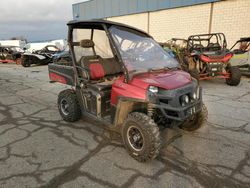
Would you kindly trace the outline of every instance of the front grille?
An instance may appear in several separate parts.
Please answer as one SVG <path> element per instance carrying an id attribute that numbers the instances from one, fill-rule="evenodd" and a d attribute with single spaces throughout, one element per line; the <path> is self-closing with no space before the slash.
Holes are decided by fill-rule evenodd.
<path id="1" fill-rule="evenodd" d="M 159 99 L 160 103 L 169 104 L 169 100 L 167 99 Z"/>
<path id="2" fill-rule="evenodd" d="M 188 95 L 190 99 L 191 94 L 195 89 L 197 86 L 196 82 L 194 80 L 193 82 L 183 87 L 171 90 L 168 90 L 160 89 L 159 92 L 156 97 L 157 97 L 157 101 L 162 104 L 169 105 L 173 107 L 177 107 L 181 106 L 181 101 L 180 103 L 181 96 L 186 95 Z"/>
<path id="3" fill-rule="evenodd" d="M 223 68 L 223 63 L 217 62 L 213 62 L 215 63 L 208 63 L 207 66 L 208 72 L 214 72 L 214 73 L 218 72 L 222 72 Z"/>
<path id="4" fill-rule="evenodd" d="M 178 118 L 179 117 L 177 112 L 175 111 L 168 110 L 164 109 L 165 113 L 169 116 L 176 117 Z"/>

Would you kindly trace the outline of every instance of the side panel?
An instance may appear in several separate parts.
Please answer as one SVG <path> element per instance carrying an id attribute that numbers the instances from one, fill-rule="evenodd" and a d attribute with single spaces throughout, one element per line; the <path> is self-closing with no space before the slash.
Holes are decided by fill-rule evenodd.
<path id="1" fill-rule="evenodd" d="M 73 67 L 71 66 L 69 66 L 54 64 L 53 63 L 48 65 L 49 75 L 50 80 L 65 84 L 70 85 L 74 85 L 74 74 Z"/>
<path id="2" fill-rule="evenodd" d="M 147 93 L 145 89 L 139 88 L 139 87 L 124 83 L 123 80 L 124 78 L 122 77 L 116 81 L 115 82 L 112 86 L 111 100 L 111 104 L 114 105 L 116 105 L 118 101 L 119 97 L 134 98 L 132 99 L 146 100 L 146 93 Z"/>

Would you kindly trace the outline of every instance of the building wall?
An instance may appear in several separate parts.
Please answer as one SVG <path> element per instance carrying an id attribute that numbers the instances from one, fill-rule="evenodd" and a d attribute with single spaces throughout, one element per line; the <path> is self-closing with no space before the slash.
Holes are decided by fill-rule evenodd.
<path id="1" fill-rule="evenodd" d="M 214 6 L 212 25 L 212 32 L 222 32 L 226 35 L 229 46 L 232 46 L 234 42 L 240 38 L 241 37 L 250 37 L 250 0 L 227 0 L 229 1 L 215 3 Z"/>
<path id="2" fill-rule="evenodd" d="M 229 47 L 233 45 L 233 43 L 241 37 L 245 37 L 250 36 L 250 0 L 227 0 L 225 1 L 218 2 L 211 4 L 211 3 L 199 5 L 163 10 L 146 13 L 135 14 L 115 17 L 107 18 L 109 20 L 123 23 L 137 27 L 145 31 L 149 32 L 156 40 L 160 42 L 164 42 L 174 37 L 182 38 L 186 38 L 190 35 L 195 34 L 209 33 L 209 31 L 214 32 L 222 32 L 226 35 Z"/>
<path id="3" fill-rule="evenodd" d="M 158 11 L 150 13 L 150 26 L 149 33 L 154 36 L 157 41 L 163 42 L 169 39 L 174 37 L 179 38 L 186 38 L 191 35 L 197 33 L 197 34 L 202 33 L 208 33 L 210 10 L 211 4 L 203 4 L 205 5 L 192 6 L 180 8 Z"/>
<path id="4" fill-rule="evenodd" d="M 125 15 L 135 14 L 153 11 L 164 9 L 168 9 L 173 8 L 182 7 L 207 3 L 220 1 L 222 0 L 91 0 L 83 2 L 74 4 L 73 5 L 73 18 L 76 19 L 80 19 L 84 20 L 89 19 L 96 19 L 101 18 L 118 16 Z"/>
<path id="5" fill-rule="evenodd" d="M 107 18 L 108 20 L 116 22 L 124 23 L 130 25 L 134 27 L 136 27 L 147 32 L 148 32 L 148 26 L 149 28 L 148 21 L 148 13 L 139 13 L 141 14 L 136 14 L 123 16 Z"/>

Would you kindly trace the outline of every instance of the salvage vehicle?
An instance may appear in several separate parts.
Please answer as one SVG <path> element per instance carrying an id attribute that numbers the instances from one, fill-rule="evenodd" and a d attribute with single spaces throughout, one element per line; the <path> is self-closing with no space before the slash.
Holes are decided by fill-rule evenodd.
<path id="1" fill-rule="evenodd" d="M 53 57 L 53 63 L 57 64 L 68 65 L 72 65 L 72 59 L 69 49 L 65 49 L 65 50 L 55 54 Z"/>
<path id="2" fill-rule="evenodd" d="M 68 23 L 68 41 L 73 62 L 71 66 L 67 66 L 53 63 L 48 65 L 50 80 L 58 82 L 72 86 L 72 88 L 60 92 L 58 96 L 58 107 L 60 114 L 65 121 L 72 122 L 79 120 L 82 115 L 89 116 L 101 122 L 111 130 L 121 134 L 125 146 L 132 157 L 141 162 L 145 162 L 153 159 L 158 156 L 161 146 L 160 129 L 169 128 L 176 126 L 188 131 L 194 131 L 201 127 L 206 120 L 207 115 L 207 111 L 202 101 L 202 89 L 197 83 L 197 81 L 184 71 L 180 70 L 178 62 L 162 49 L 158 43 L 147 33 L 138 29 L 126 25 L 105 20 L 91 20 L 87 21 L 72 21 Z"/>
<path id="3" fill-rule="evenodd" d="M 161 43 L 161 45 L 164 49 L 164 50 L 168 52 L 171 50 L 174 55 L 174 56 L 180 64 L 183 70 L 184 70 L 188 71 L 187 64 L 188 63 L 184 63 L 186 54 L 187 41 L 186 39 L 178 38 L 173 38 L 168 41 L 164 43 Z"/>
<path id="4" fill-rule="evenodd" d="M 213 34 L 208 34 L 194 35 L 190 36 L 187 41 L 187 53 L 189 56 L 187 63 L 188 69 L 192 75 L 196 75 L 199 80 L 206 80 L 210 79 L 219 78 L 225 79 L 227 84 L 232 86 L 236 86 L 240 83 L 241 79 L 241 74 L 240 70 L 236 67 L 231 66 L 230 61 L 234 54 L 227 49 L 227 42 L 224 33 L 211 33 Z"/>
<path id="5" fill-rule="evenodd" d="M 20 61 L 21 55 L 24 51 L 20 48 L 16 46 L 0 46 L 0 62 L 5 63 L 15 62 L 16 63 L 17 63 L 19 59 Z"/>
<path id="6" fill-rule="evenodd" d="M 235 43 L 231 48 L 230 50 L 232 51 L 234 55 L 230 60 L 231 65 L 239 68 L 243 75 L 250 76 L 250 37 L 244 37 L 246 38 L 242 38 Z"/>
<path id="7" fill-rule="evenodd" d="M 61 52 L 61 51 L 57 46 L 53 45 L 48 45 L 46 46 L 40 50 L 33 51 L 32 53 L 27 52 L 22 55 L 22 61 L 21 63 L 23 67 L 29 67 L 33 64 L 47 65 L 48 64 L 53 62 L 53 56 L 57 53 Z"/>

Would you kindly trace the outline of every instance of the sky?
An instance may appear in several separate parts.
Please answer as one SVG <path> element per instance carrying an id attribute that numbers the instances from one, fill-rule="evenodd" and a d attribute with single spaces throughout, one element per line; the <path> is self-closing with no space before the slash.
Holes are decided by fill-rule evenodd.
<path id="1" fill-rule="evenodd" d="M 46 40 L 66 38 L 67 36 L 67 28 L 66 23 L 72 19 L 72 4 L 85 1 L 86 0 L 1 0 L 0 11 L 0 39 L 9 39 L 13 37 L 23 36 L 25 38 L 29 41 L 41 41 Z"/>

